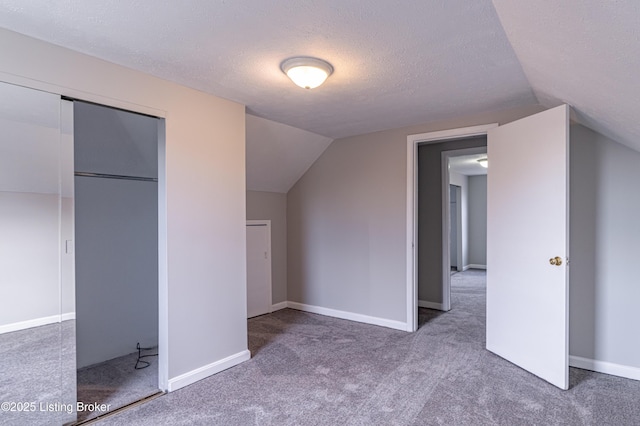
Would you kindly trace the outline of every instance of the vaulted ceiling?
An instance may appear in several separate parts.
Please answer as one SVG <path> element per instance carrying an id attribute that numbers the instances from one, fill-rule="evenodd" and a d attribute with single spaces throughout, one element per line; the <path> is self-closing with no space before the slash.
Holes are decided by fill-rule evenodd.
<path id="1" fill-rule="evenodd" d="M 563 103 L 571 103 L 579 120 L 595 130 L 640 151 L 640 2 L 636 0 L 445 0 L 386 1 L 356 0 L 281 1 L 145 0 L 88 2 L 80 0 L 0 0 L 0 23 L 3 27 L 114 62 L 245 104 L 249 114 L 326 137 L 330 139 L 533 104 L 551 107 Z M 319 89 L 305 90 L 293 85 L 278 67 L 284 59 L 300 55 L 320 57 L 332 63 L 336 72 Z M 313 137 L 302 143 L 300 163 L 292 153 L 290 176 L 296 175 L 317 142 Z M 263 138 L 262 145 L 248 139 L 248 157 L 252 146 L 264 149 L 271 142 Z M 296 144 L 274 141 L 278 144 L 296 150 Z M 267 126 L 265 122 L 248 120 L 248 125 Z M 278 184 L 277 191 L 287 191 L 286 184 Z M 281 128 L 291 136 L 291 128 Z M 248 136 L 259 133 L 247 129 Z"/>
<path id="2" fill-rule="evenodd" d="M 286 193 L 308 169 L 329 145 L 333 139 L 310 132 L 258 117 L 246 115 L 246 148 L 247 190 Z"/>

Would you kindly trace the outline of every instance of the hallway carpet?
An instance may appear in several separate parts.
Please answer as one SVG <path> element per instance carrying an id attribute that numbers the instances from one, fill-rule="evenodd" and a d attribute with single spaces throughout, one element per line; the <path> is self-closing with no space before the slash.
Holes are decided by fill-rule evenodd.
<path id="1" fill-rule="evenodd" d="M 485 323 L 485 272 L 471 270 L 452 276 L 452 311 L 445 313 L 420 308 L 419 316 L 420 328 L 415 334 L 286 309 L 249 320 L 249 341 L 252 359 L 238 366 L 152 401 L 100 421 L 101 425 L 409 425 L 640 425 L 640 382 L 571 368 L 571 390 L 562 391 L 484 349 Z"/>

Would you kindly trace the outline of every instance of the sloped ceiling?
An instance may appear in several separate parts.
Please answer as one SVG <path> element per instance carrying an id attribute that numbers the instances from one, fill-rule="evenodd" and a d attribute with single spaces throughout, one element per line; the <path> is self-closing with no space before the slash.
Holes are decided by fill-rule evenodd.
<path id="1" fill-rule="evenodd" d="M 534 104 L 551 107 L 564 102 L 572 105 L 583 124 L 640 151 L 640 132 L 637 118 L 640 105 L 640 40 L 639 33 L 640 3 L 636 0 L 603 1 L 599 0 L 446 0 L 420 0 L 397 2 L 363 0 L 273 1 L 255 0 L 234 1 L 194 0 L 183 2 L 168 0 L 104 0 L 97 3 L 79 0 L 0 0 L 0 26 L 245 104 L 249 114 L 320 135 L 330 139 Z M 317 56 L 332 63 L 336 72 L 319 89 L 303 90 L 292 84 L 278 67 L 283 60 L 296 55 Z M 252 179 L 265 181 L 264 188 L 282 189 L 307 164 L 311 148 L 302 155 L 291 155 L 286 161 L 291 171 L 271 171 Z M 251 168 L 266 170 L 277 163 L 253 152 L 257 149 L 268 152 L 266 138 L 248 130 L 248 160 Z M 273 149 L 280 152 L 292 143 L 274 136 Z"/>
<path id="2" fill-rule="evenodd" d="M 246 148 L 247 190 L 286 193 L 307 170 L 329 145 L 333 140 L 329 138 L 279 123 L 253 116 L 246 115 L 246 136 L 247 144 Z"/>
<path id="3" fill-rule="evenodd" d="M 593 129 L 636 150 L 640 150 L 640 0 L 601 1 L 597 0 L 516 0 L 493 0 L 502 25 L 537 99 L 543 106 L 552 107 L 564 103 L 572 105 L 579 121 Z"/>

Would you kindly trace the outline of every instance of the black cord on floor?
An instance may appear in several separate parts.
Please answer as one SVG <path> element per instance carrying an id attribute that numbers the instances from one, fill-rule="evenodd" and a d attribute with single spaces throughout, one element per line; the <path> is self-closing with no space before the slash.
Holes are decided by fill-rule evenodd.
<path id="1" fill-rule="evenodd" d="M 155 348 L 142 348 L 140 347 L 140 343 L 139 342 L 137 343 L 138 357 L 135 365 L 135 369 L 142 369 L 148 367 L 150 364 L 150 362 L 142 360 L 142 358 L 153 357 L 159 355 L 157 353 L 153 354 L 142 355 L 142 351 L 146 351 L 154 349 Z"/>

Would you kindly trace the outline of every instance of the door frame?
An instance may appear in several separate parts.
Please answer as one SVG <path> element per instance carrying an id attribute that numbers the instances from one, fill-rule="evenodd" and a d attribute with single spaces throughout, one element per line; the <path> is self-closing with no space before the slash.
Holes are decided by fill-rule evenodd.
<path id="1" fill-rule="evenodd" d="M 267 254 L 268 258 L 267 267 L 268 278 L 269 288 L 269 309 L 268 313 L 273 312 L 273 298 L 272 275 L 272 252 L 271 229 L 271 220 L 246 220 L 246 226 L 266 226 L 267 230 L 267 246 L 268 250 Z M 248 287 L 247 292 L 248 294 Z"/>
<path id="2" fill-rule="evenodd" d="M 417 269 L 417 225 L 416 221 L 417 215 L 417 173 L 418 169 L 417 160 L 417 154 L 418 146 L 422 144 L 437 143 L 453 139 L 476 136 L 486 135 L 489 129 L 497 127 L 499 123 L 491 123 L 482 125 L 409 135 L 407 137 L 407 193 L 406 216 L 406 298 L 407 314 L 406 323 L 407 331 L 412 332 L 417 330 L 418 326 L 417 316 L 418 308 Z M 446 199 L 450 198 L 447 193 Z"/>

